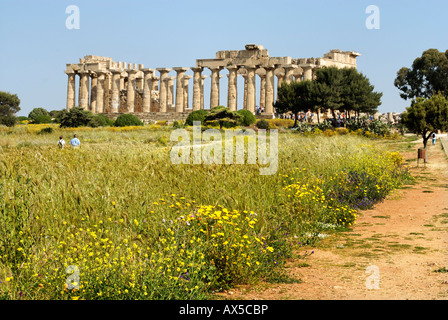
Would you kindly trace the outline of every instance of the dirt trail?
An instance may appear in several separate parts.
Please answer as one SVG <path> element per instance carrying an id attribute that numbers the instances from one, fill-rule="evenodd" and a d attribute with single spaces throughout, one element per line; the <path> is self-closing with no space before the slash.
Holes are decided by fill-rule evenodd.
<path id="1" fill-rule="evenodd" d="M 429 300 L 433 299 L 444 300 L 448 298 L 448 162 L 439 142 L 434 146 L 428 146 L 428 164 L 417 167 L 417 144 L 407 153 L 403 153 L 406 159 L 415 159 L 409 162 L 413 175 L 417 177 L 417 184 L 396 191 L 372 210 L 362 211 L 352 231 L 329 237 L 314 248 L 307 248 L 308 253 L 314 249 L 314 254 L 303 259 L 294 259 L 288 263 L 288 271 L 291 276 L 302 281 L 294 284 L 268 284 L 250 288 L 239 288 L 224 294 L 225 299 L 268 299 L 275 300 L 298 299 L 329 300 L 360 299 L 367 300 L 372 299 L 399 300 L 406 299 Z"/>

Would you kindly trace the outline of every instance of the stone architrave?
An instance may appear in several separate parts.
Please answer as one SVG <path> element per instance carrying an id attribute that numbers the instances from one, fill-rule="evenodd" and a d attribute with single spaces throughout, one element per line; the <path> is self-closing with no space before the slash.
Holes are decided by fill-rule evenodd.
<path id="1" fill-rule="evenodd" d="M 274 72 L 275 66 L 271 65 L 272 66 L 268 66 L 264 67 L 266 71 L 266 87 L 265 92 L 266 90 L 265 103 L 265 114 L 269 115 L 273 115 L 274 111 L 273 105 L 274 101 Z"/>
<path id="2" fill-rule="evenodd" d="M 222 67 L 209 67 L 212 73 L 211 74 L 211 83 L 210 104 L 210 108 L 214 107 L 219 106 L 220 101 L 219 100 L 219 82 L 220 76 L 219 78 L 219 73 L 222 69 Z"/>
<path id="3" fill-rule="evenodd" d="M 227 102 L 227 106 L 229 109 L 229 111 L 237 111 L 237 79 L 238 73 L 237 75 L 238 67 L 236 66 L 228 66 L 227 68 L 229 72 L 228 75 L 228 91 Z"/>
<path id="4" fill-rule="evenodd" d="M 85 110 L 89 110 L 89 85 L 90 71 L 81 71 L 79 72 L 80 76 L 80 82 L 79 87 L 80 85 L 78 104 L 79 102 L 79 107 Z"/>
<path id="5" fill-rule="evenodd" d="M 204 99 L 204 81 L 207 77 L 207 75 L 201 75 L 201 104 L 200 109 L 204 110 L 203 109 L 205 108 Z"/>
<path id="6" fill-rule="evenodd" d="M 172 70 L 168 68 L 157 68 L 156 70 L 160 73 L 160 77 L 159 84 L 160 82 L 159 89 L 160 93 L 159 94 L 159 112 L 167 113 L 167 84 L 165 80 L 168 76 L 168 73 Z"/>
<path id="7" fill-rule="evenodd" d="M 152 89 L 153 81 L 154 70 L 146 68 L 142 70 L 144 75 L 143 82 L 143 100 L 142 104 L 143 112 L 147 113 L 152 111 L 151 110 L 151 93 Z"/>
<path id="8" fill-rule="evenodd" d="M 112 73 L 112 86 L 111 107 L 111 113 L 117 113 L 119 112 L 120 100 L 120 83 L 122 70 L 118 69 L 109 69 Z"/>
<path id="9" fill-rule="evenodd" d="M 97 113 L 97 89 L 98 77 L 97 73 L 93 73 L 90 75 L 91 79 L 91 85 L 90 104 L 90 108 L 92 112 L 93 113 Z"/>
<path id="10" fill-rule="evenodd" d="M 186 111 L 186 109 L 189 109 L 189 79 L 190 79 L 193 77 L 189 75 L 186 76 L 184 76 L 183 81 L 184 102 L 184 111 Z"/>
<path id="11" fill-rule="evenodd" d="M 131 113 L 135 112 L 135 77 L 138 70 L 132 69 L 127 69 L 126 71 L 128 74 L 127 96 L 127 110 L 130 114 Z"/>
<path id="12" fill-rule="evenodd" d="M 250 66 L 245 66 L 245 67 L 247 71 L 247 104 L 246 109 L 255 114 L 255 72 L 257 67 L 254 65 L 248 65 Z"/>
<path id="13" fill-rule="evenodd" d="M 96 113 L 103 113 L 104 111 L 104 92 L 105 94 L 104 88 L 106 76 L 107 75 L 103 72 L 97 72 L 97 87 L 96 92 L 97 90 L 96 105 Z"/>
<path id="14" fill-rule="evenodd" d="M 200 110 L 201 108 L 201 85 L 202 79 L 201 79 L 203 68 L 199 67 L 191 67 L 190 69 L 194 72 L 193 79 L 193 98 L 192 107 L 193 111 Z"/>
<path id="15" fill-rule="evenodd" d="M 67 92 L 67 101 L 66 106 L 67 110 L 69 110 L 74 107 L 75 107 L 76 87 L 76 73 L 74 72 L 64 72 L 66 73 L 68 77 Z"/>
<path id="16" fill-rule="evenodd" d="M 185 73 L 190 69 L 186 68 L 180 67 L 176 67 L 172 69 L 177 73 L 176 82 L 176 93 L 175 110 L 178 114 L 184 111 L 184 103 L 185 105 L 184 98 L 184 81 Z"/>

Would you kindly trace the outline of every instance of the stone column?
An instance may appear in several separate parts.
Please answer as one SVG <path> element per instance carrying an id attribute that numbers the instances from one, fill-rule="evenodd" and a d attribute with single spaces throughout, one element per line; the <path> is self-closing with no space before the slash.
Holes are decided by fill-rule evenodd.
<path id="1" fill-rule="evenodd" d="M 125 88 L 125 77 L 127 77 L 123 74 L 125 74 L 124 71 L 121 75 L 119 83 L 119 91 L 124 90 Z"/>
<path id="2" fill-rule="evenodd" d="M 243 103 L 243 107 L 246 111 L 247 109 L 247 72 L 246 74 L 242 74 L 242 76 L 244 80 L 244 90 Z"/>
<path id="3" fill-rule="evenodd" d="M 136 89 L 141 90 L 143 90 L 144 86 L 144 76 L 142 77 L 138 75 L 137 74 L 136 81 Z"/>
<path id="4" fill-rule="evenodd" d="M 120 100 L 120 86 L 121 76 L 122 70 L 118 69 L 109 69 L 112 73 L 112 86 L 111 107 L 111 113 L 117 113 L 119 112 Z"/>
<path id="5" fill-rule="evenodd" d="M 193 99 L 192 106 L 193 111 L 200 110 L 201 108 L 201 92 L 202 92 L 201 88 L 201 84 L 202 80 L 201 77 L 203 69 L 202 67 L 191 67 L 193 68 L 189 68 L 194 72 L 193 79 Z"/>
<path id="6" fill-rule="evenodd" d="M 228 79 L 228 87 L 227 106 L 230 111 L 237 111 L 237 79 L 238 73 L 237 75 L 238 67 L 236 66 L 230 66 L 226 68 L 229 70 Z"/>
<path id="7" fill-rule="evenodd" d="M 138 71 L 134 69 L 127 69 L 126 71 L 128 74 L 127 96 L 127 105 L 128 109 L 126 110 L 130 113 L 133 113 L 135 110 L 135 78 L 136 74 Z"/>
<path id="8" fill-rule="evenodd" d="M 183 85 L 184 99 L 183 97 L 184 103 L 184 113 L 189 107 L 189 79 L 190 79 L 193 77 L 189 75 L 185 76 L 184 75 L 183 81 Z"/>
<path id="9" fill-rule="evenodd" d="M 273 66 L 267 66 L 265 67 L 266 73 L 266 87 L 265 108 L 265 114 L 269 115 L 273 115 L 274 111 L 273 105 L 274 101 L 274 70 L 275 66 L 271 65 Z"/>
<path id="10" fill-rule="evenodd" d="M 189 70 L 188 68 L 178 67 L 172 69 L 176 71 L 177 75 L 176 82 L 176 93 L 175 110 L 178 114 L 184 111 L 184 88 L 183 88 L 185 72 Z"/>
<path id="11" fill-rule="evenodd" d="M 299 67 L 296 65 L 282 65 L 282 66 L 285 71 L 285 81 L 288 85 L 289 84 L 291 83 L 293 77 L 294 69 L 296 69 Z"/>
<path id="12" fill-rule="evenodd" d="M 103 72 L 99 71 L 98 73 L 97 71 L 97 84 L 96 95 L 97 93 L 96 102 L 96 113 L 103 113 L 104 111 L 104 83 L 106 78 L 106 74 Z"/>
<path id="13" fill-rule="evenodd" d="M 256 66 L 252 65 L 248 66 L 246 66 L 247 72 L 247 105 L 246 109 L 255 114 L 255 74 Z"/>
<path id="14" fill-rule="evenodd" d="M 67 92 L 67 100 L 66 107 L 68 111 L 72 108 L 75 107 L 76 87 L 76 73 L 74 72 L 64 72 L 66 73 L 68 77 Z"/>
<path id="15" fill-rule="evenodd" d="M 312 66 L 310 65 L 305 65 L 307 66 L 302 66 L 303 72 L 303 80 L 312 80 Z"/>
<path id="16" fill-rule="evenodd" d="M 168 76 L 166 79 L 167 85 L 167 107 L 172 108 L 173 108 L 174 102 L 174 81 L 176 77 L 172 76 Z M 168 111 L 170 111 L 169 109 Z"/>
<path id="17" fill-rule="evenodd" d="M 219 106 L 219 82 L 220 76 L 219 78 L 219 73 L 222 69 L 222 67 L 209 67 L 212 73 L 211 76 L 211 85 L 210 104 L 210 108 L 214 107 Z"/>
<path id="18" fill-rule="evenodd" d="M 159 91 L 159 83 L 160 77 L 153 76 L 152 86 L 151 90 L 154 91 Z"/>
<path id="19" fill-rule="evenodd" d="M 204 81 L 207 76 L 208 75 L 201 75 L 201 107 L 199 107 L 203 110 L 205 108 L 204 99 Z"/>
<path id="20" fill-rule="evenodd" d="M 142 103 L 143 107 L 143 112 L 147 113 L 151 112 L 151 94 L 153 77 L 154 71 L 153 69 L 148 69 L 148 68 L 142 70 L 144 74 L 143 83 L 143 101 Z"/>
<path id="21" fill-rule="evenodd" d="M 297 82 L 301 82 L 302 80 L 303 73 L 297 73 L 295 74 L 294 75 L 294 80 Z"/>
<path id="22" fill-rule="evenodd" d="M 78 103 L 81 108 L 85 110 L 89 110 L 89 80 L 90 72 L 88 71 L 80 71 L 80 82 L 79 86 L 80 86 Z"/>
<path id="23" fill-rule="evenodd" d="M 266 74 L 259 75 L 260 79 L 260 108 L 265 108 L 266 104 L 265 105 L 266 95 Z"/>
<path id="24" fill-rule="evenodd" d="M 279 73 L 275 76 L 277 76 L 277 88 L 280 88 L 282 83 L 285 81 L 284 74 L 285 73 Z"/>
<path id="25" fill-rule="evenodd" d="M 168 73 L 172 70 L 168 68 L 158 68 L 156 69 L 160 74 L 160 83 L 159 88 L 160 92 L 159 95 L 159 104 L 160 102 L 159 112 L 163 112 L 166 113 L 167 111 L 167 85 L 165 80 L 168 76 Z"/>
<path id="26" fill-rule="evenodd" d="M 90 104 L 90 110 L 93 112 L 91 113 L 96 113 L 97 99 L 97 90 L 98 76 L 95 72 L 90 75 L 91 79 L 91 85 Z"/>

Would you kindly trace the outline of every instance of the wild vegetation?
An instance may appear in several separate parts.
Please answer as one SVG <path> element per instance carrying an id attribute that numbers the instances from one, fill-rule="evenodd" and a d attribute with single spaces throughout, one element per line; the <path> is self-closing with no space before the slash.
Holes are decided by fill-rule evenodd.
<path id="1" fill-rule="evenodd" d="M 355 223 L 358 211 L 372 206 L 386 197 L 390 191 L 411 179 L 399 153 L 393 152 L 362 135 L 352 134 L 325 135 L 317 133 L 301 134 L 296 130 L 283 130 L 279 137 L 278 173 L 268 176 L 259 175 L 260 164 L 228 165 L 174 165 L 169 160 L 171 126 L 150 125 L 130 127 L 82 128 L 60 128 L 56 125 L 19 125 L 12 128 L 0 127 L 0 296 L 4 299 L 207 299 L 215 292 L 242 283 L 294 281 L 285 275 L 282 266 L 296 246 L 313 244 L 327 234 L 349 228 Z M 61 134 L 68 140 L 75 132 L 80 139 L 81 147 L 58 149 L 56 142 Z M 54 128 L 45 134 L 38 134 L 46 127 Z M 277 121 L 276 126 L 288 121 Z"/>

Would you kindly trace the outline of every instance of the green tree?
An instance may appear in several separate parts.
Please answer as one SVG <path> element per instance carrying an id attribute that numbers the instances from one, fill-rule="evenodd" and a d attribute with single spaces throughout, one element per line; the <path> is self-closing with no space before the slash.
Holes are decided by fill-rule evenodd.
<path id="1" fill-rule="evenodd" d="M 418 135 L 422 136 L 424 148 L 427 146 L 427 142 L 433 133 L 437 132 L 439 130 L 444 131 L 448 130 L 448 101 L 442 93 L 438 93 L 429 98 L 418 97 L 411 102 L 411 106 L 406 108 L 406 110 L 402 115 L 401 121 L 408 129 L 410 131 Z"/>
<path id="2" fill-rule="evenodd" d="M 79 107 L 76 107 L 72 108 L 62 116 L 60 126 L 62 128 L 67 127 L 71 127 L 76 128 L 74 127 L 88 126 L 91 121 L 93 117 L 93 114 L 89 111 L 87 111 Z"/>
<path id="3" fill-rule="evenodd" d="M 50 115 L 53 121 L 53 122 L 57 123 L 61 123 L 61 120 L 63 116 L 67 113 L 67 110 L 65 109 L 61 109 L 63 110 L 53 110 L 49 112 Z"/>
<path id="4" fill-rule="evenodd" d="M 411 68 L 403 67 L 397 72 L 397 76 L 393 84 L 401 91 L 400 95 L 404 100 L 420 97 L 425 98 L 429 98 L 435 93 L 440 92 L 446 96 L 448 96 L 448 50 L 444 52 L 440 52 L 436 49 L 429 49 L 423 52 L 422 56 L 415 59 Z"/>
<path id="5" fill-rule="evenodd" d="M 358 119 L 360 113 L 374 114 L 381 103 L 382 93 L 376 92 L 374 91 L 374 87 L 366 76 L 359 72 L 354 68 L 340 69 L 343 76 L 343 85 L 341 95 L 342 104 L 341 109 L 348 111 L 354 111 L 357 119 Z"/>
<path id="6" fill-rule="evenodd" d="M 290 112 L 295 115 L 295 121 L 293 127 L 297 127 L 298 112 L 304 111 L 310 109 L 314 110 L 316 105 L 313 93 L 314 83 L 309 80 L 305 80 L 300 82 L 293 82 L 289 83 L 283 82 L 278 90 L 278 98 L 274 105 L 277 113 L 285 113 Z"/>
<path id="7" fill-rule="evenodd" d="M 235 111 L 229 111 L 229 109 L 223 106 L 218 106 L 211 109 L 209 114 L 204 118 L 204 123 L 208 125 L 219 125 L 220 129 L 224 127 L 228 128 L 237 126 L 243 117 L 243 116 L 239 114 Z"/>
<path id="8" fill-rule="evenodd" d="M 192 111 L 187 118 L 185 122 L 185 125 L 188 126 L 193 126 L 193 122 L 195 121 L 199 121 L 202 123 L 205 119 L 208 114 L 208 111 L 203 109 L 200 110 Z"/>
<path id="9" fill-rule="evenodd" d="M 244 126 L 249 126 L 255 123 L 256 122 L 256 118 L 254 114 L 251 111 L 243 109 L 241 109 L 236 112 L 243 117 L 241 118 L 240 123 L 240 124 Z"/>
<path id="10" fill-rule="evenodd" d="M 315 72 L 316 77 L 312 92 L 313 99 L 318 106 L 323 109 L 328 109 L 332 112 L 333 118 L 336 118 L 336 111 L 339 111 L 344 104 L 342 96 L 343 96 L 344 86 L 346 84 L 344 80 L 344 74 L 342 69 L 333 66 L 331 67 L 324 67 L 319 69 Z"/>
<path id="11" fill-rule="evenodd" d="M 118 127 L 131 126 L 143 126 L 143 122 L 136 116 L 131 114 L 123 114 L 119 116 L 118 116 L 114 123 L 114 126 Z"/>
<path id="12" fill-rule="evenodd" d="M 51 118 L 50 114 L 46 109 L 42 108 L 35 108 L 29 113 L 28 118 L 30 118 L 33 123 L 38 124 L 45 123 L 49 123 L 51 122 Z"/>
<path id="13" fill-rule="evenodd" d="M 20 106 L 20 100 L 16 94 L 12 94 L 7 92 L 0 91 L 0 125 L 5 125 L 11 127 L 15 125 L 17 119 L 15 115 L 20 109 L 19 104 Z"/>

